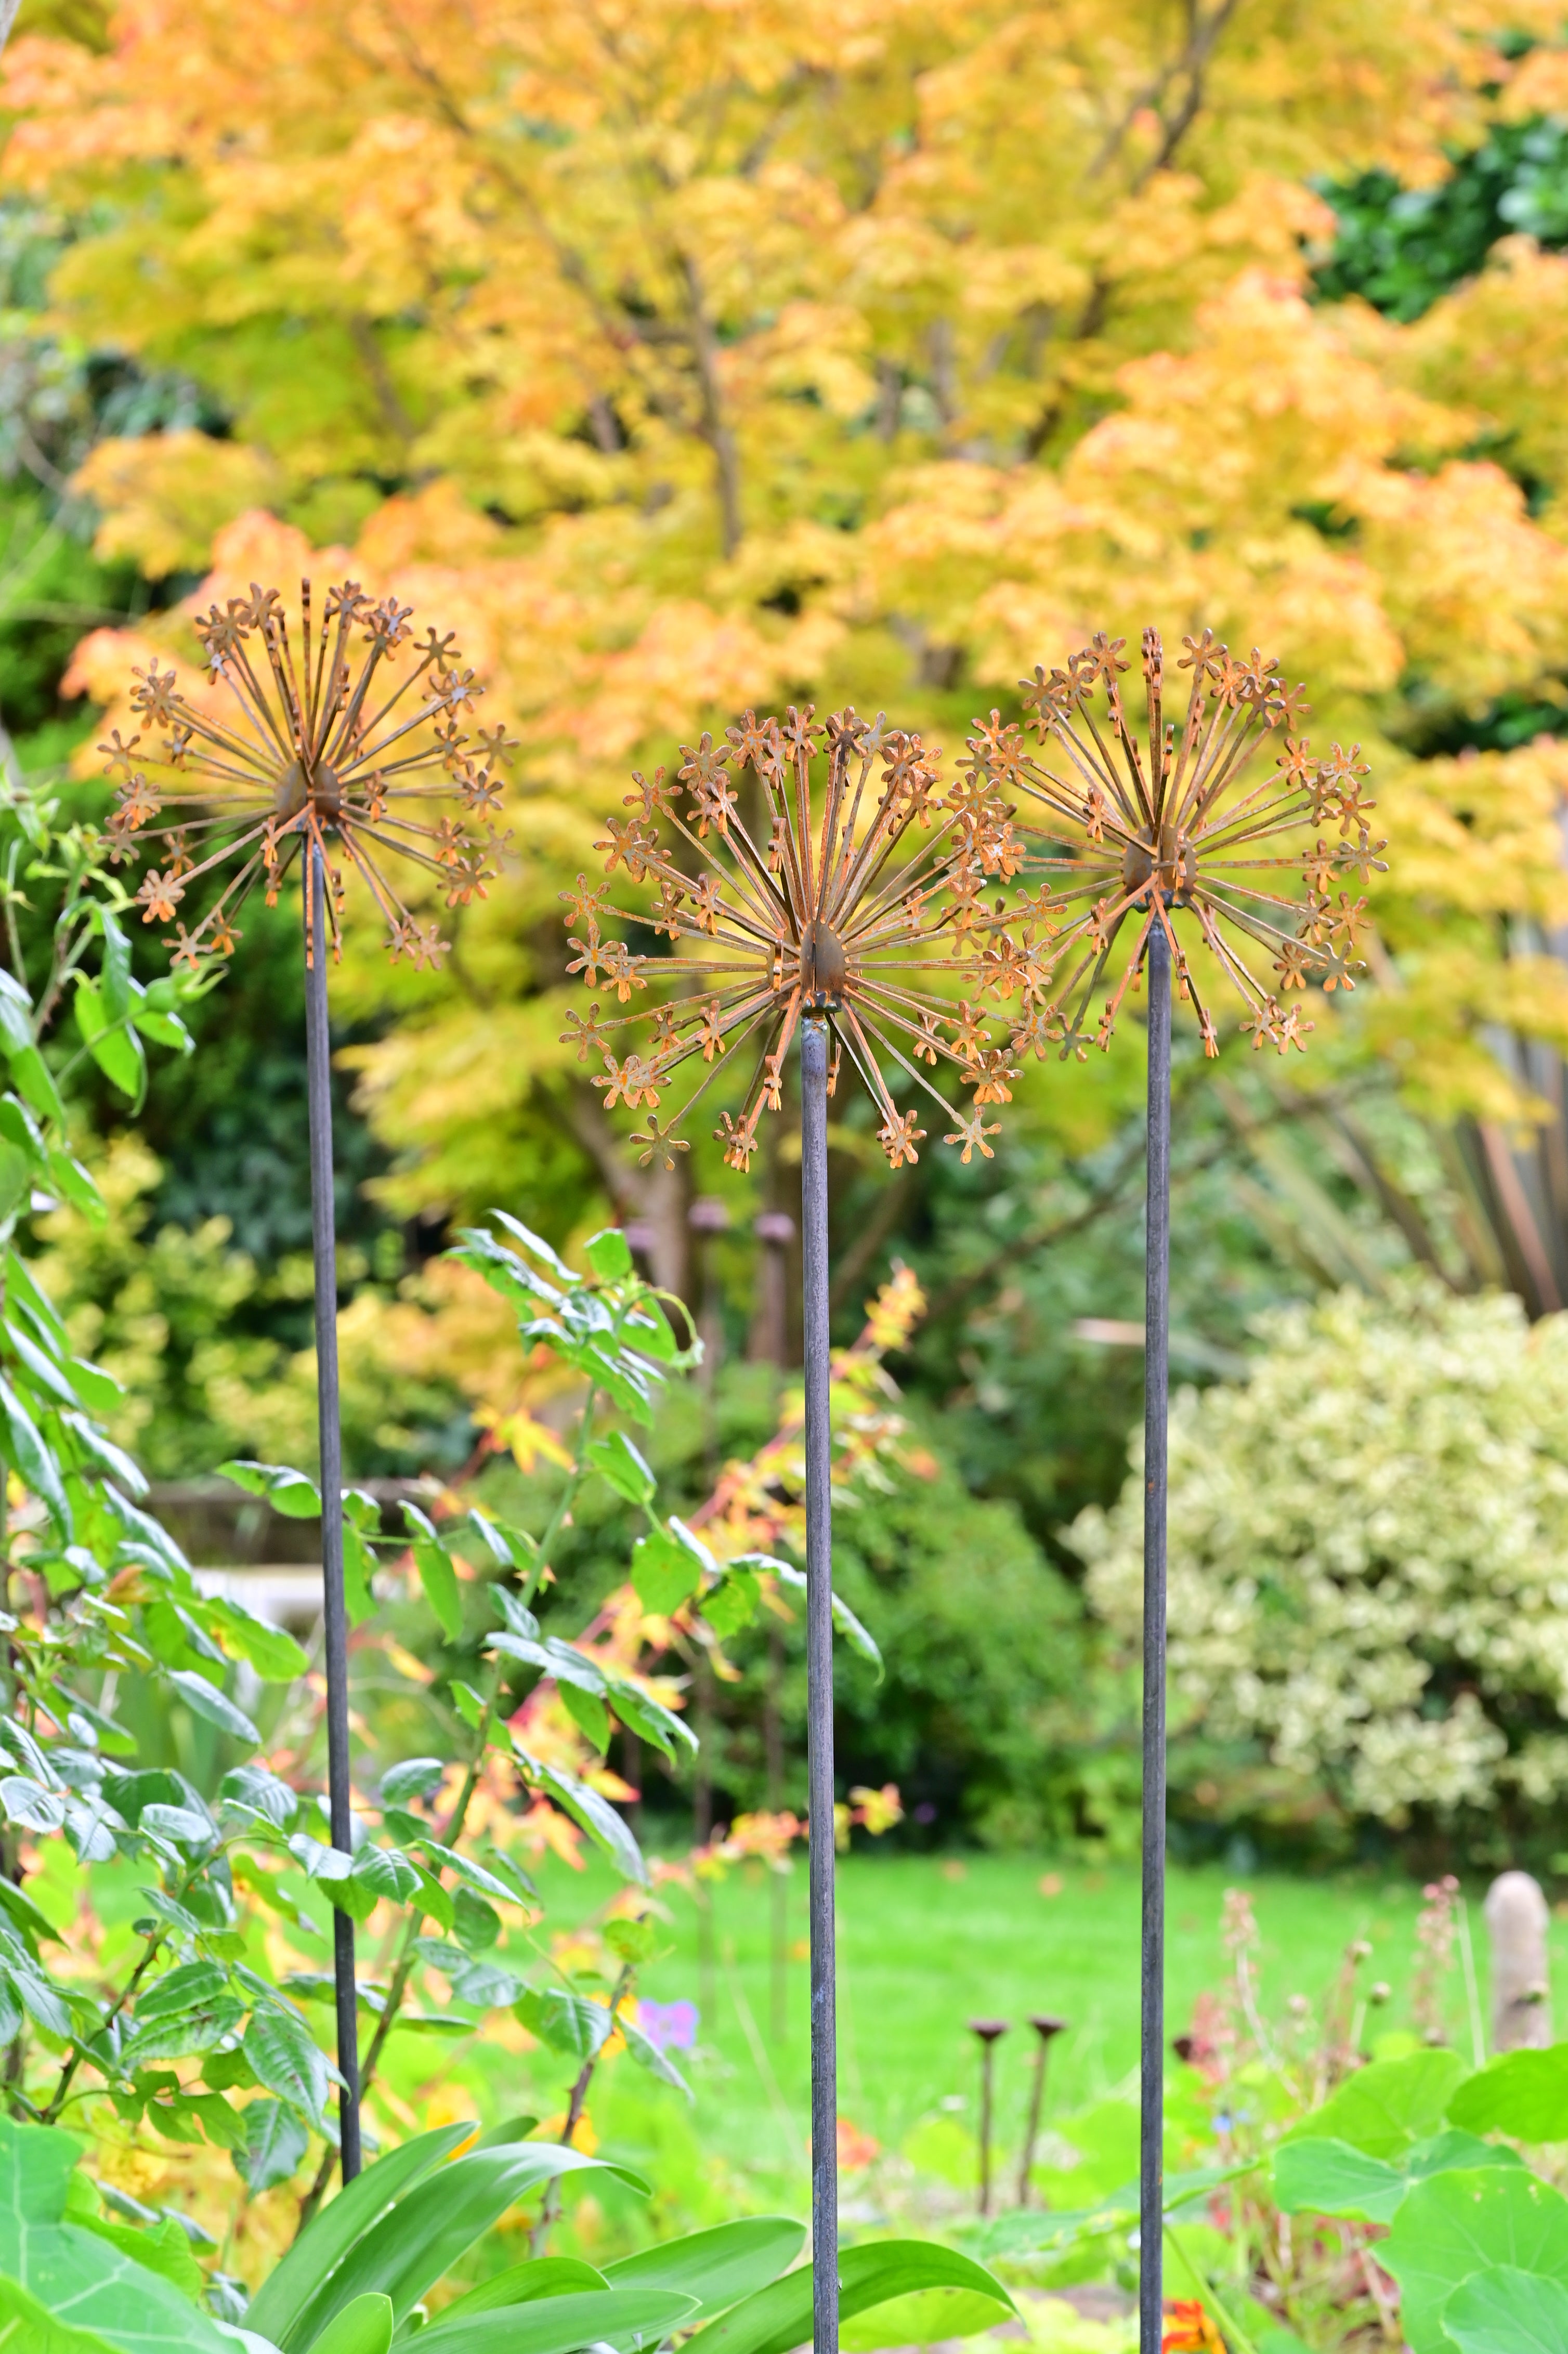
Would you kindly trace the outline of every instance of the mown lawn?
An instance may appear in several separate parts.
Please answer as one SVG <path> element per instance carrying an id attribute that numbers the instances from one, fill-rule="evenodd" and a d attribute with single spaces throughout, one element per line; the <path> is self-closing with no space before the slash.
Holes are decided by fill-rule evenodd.
<path id="1" fill-rule="evenodd" d="M 1102 1869 L 1010 1857 L 923 1858 L 873 1851 L 846 1858 L 840 1870 L 841 2115 L 894 2156 L 916 2128 L 947 2116 L 972 2129 L 978 2110 L 976 2046 L 965 2022 L 984 2014 L 1016 2022 L 997 2050 L 998 2141 L 1003 2180 L 1011 2180 L 1025 2109 L 1034 2040 L 1022 2023 L 1030 2012 L 1056 2013 L 1070 2023 L 1053 2049 L 1046 2122 L 1126 2084 L 1137 2058 L 1139 1881 L 1134 1866 Z M 693 2000 L 703 2012 L 696 2052 L 680 2055 L 696 2095 L 694 2108 L 658 2092 L 620 2062 L 589 2105 L 607 2147 L 651 2133 L 683 2175 L 694 2166 L 748 2203 L 803 2211 L 809 2105 L 805 1872 L 800 1863 L 787 1883 L 786 2031 L 775 2037 L 770 2021 L 770 1893 L 760 1866 L 740 1868 L 711 1893 L 711 1931 L 705 1942 L 693 1898 L 677 1887 L 660 1891 L 669 1947 L 644 1973 L 641 1991 L 658 2001 Z M 1259 1874 L 1244 1882 L 1262 1932 L 1263 2006 L 1277 2014 L 1293 1993 L 1320 1999 L 1352 1937 L 1365 1935 L 1374 1948 L 1364 1976 L 1391 1982 L 1394 1998 L 1375 2019 L 1383 2029 L 1409 2023 L 1405 1999 L 1421 1891 L 1412 1883 L 1373 1877 L 1309 1880 Z M 1223 1870 L 1172 1870 L 1170 1887 L 1169 2032 L 1187 2025 L 1195 1996 L 1222 1978 Z M 449 2046 L 450 2092 L 466 2078 L 492 2111 L 524 2106 L 558 2114 L 570 2069 L 546 2055 Z M 609 1876 L 548 1866 L 543 1876 L 550 1910 L 539 1944 L 590 1915 L 614 1891 Z M 1448 1993 L 1453 2038 L 1467 2052 L 1470 2040 L 1464 1977 L 1457 1956 Z M 1486 1957 L 1478 1887 L 1468 1894 L 1481 2006 L 1486 2002 Z M 433 2054 L 417 2061 L 407 2038 L 401 2075 L 411 2095 Z M 1568 1923 L 1553 1925 L 1557 1967 L 1568 1957 Z"/>

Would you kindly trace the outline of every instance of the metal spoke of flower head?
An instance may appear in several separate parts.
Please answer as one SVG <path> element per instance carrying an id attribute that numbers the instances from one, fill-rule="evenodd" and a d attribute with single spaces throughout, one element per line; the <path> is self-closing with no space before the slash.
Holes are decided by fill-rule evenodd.
<path id="1" fill-rule="evenodd" d="M 115 731 L 102 749 L 120 781 L 108 827 L 115 863 L 146 859 L 149 868 L 134 896 L 146 923 L 174 925 L 174 961 L 192 968 L 232 954 L 241 936 L 235 918 L 259 881 L 270 907 L 293 870 L 302 879 L 322 1491 L 324 1501 L 342 1496 L 326 945 L 340 956 L 348 872 L 359 879 L 387 925 L 391 956 L 435 967 L 446 950 L 438 917 L 423 919 L 405 903 L 388 864 L 400 860 L 422 876 L 425 900 L 443 894 L 449 910 L 482 896 L 503 845 L 492 823 L 480 844 L 462 822 L 500 807 L 495 762 L 511 748 L 503 730 L 471 737 L 459 723 L 481 691 L 450 637 L 411 642 L 410 611 L 389 598 L 375 603 L 353 582 L 330 588 L 317 615 L 309 581 L 302 582 L 296 642 L 279 590 L 257 587 L 195 622 L 208 662 L 206 687 L 182 691 L 176 669 L 137 671 L 132 706 L 164 736 L 155 752 Z M 331 1838 L 335 1848 L 350 1852 L 352 1820 L 342 1513 L 323 1511 L 323 1564 Z M 361 2168 L 354 1925 L 346 1911 L 334 1909 L 334 1960 L 343 2176 L 350 2180 Z M 202 907 L 194 926 L 178 916 L 186 904 Z"/>
<path id="2" fill-rule="evenodd" d="M 972 1005 L 984 972 L 978 949 L 984 884 L 1013 874 L 1022 850 L 996 790 L 974 776 L 940 793 L 937 753 L 915 736 L 842 712 L 816 726 L 810 708 L 761 720 L 748 713 L 723 744 L 684 748 L 677 782 L 637 777 L 630 820 L 610 822 L 606 871 L 657 891 L 653 908 L 620 907 L 582 876 L 569 900 L 575 973 L 613 990 L 624 1013 L 567 1017 L 580 1059 L 602 1055 L 606 1107 L 649 1108 L 642 1163 L 688 1149 L 673 1132 L 748 1046 L 756 1053 L 736 1110 L 724 1109 L 715 1133 L 732 1169 L 748 1170 L 763 1110 L 781 1110 L 787 1053 L 800 1038 L 807 1552 L 808 1756 L 810 1805 L 812 2222 L 814 2354 L 838 2354 L 833 1710 L 826 1108 L 846 1054 L 881 1115 L 878 1139 L 894 1170 L 918 1160 L 922 1093 L 938 1110 L 948 1143 L 991 1157 L 986 1107 L 1010 1099 L 1013 1069 L 1005 1048 L 992 1046 Z M 604 915 L 652 927 L 671 952 L 641 956 L 599 930 Z M 972 1091 L 971 1109 L 957 1111 L 927 1075 L 948 1065 Z M 610 1040 L 652 1020 L 648 1052 L 616 1054 Z M 694 1082 L 662 1128 L 657 1108 L 679 1072 Z M 761 823 L 748 822 L 740 789 L 749 769 Z M 894 1090 L 916 1089 L 917 1108 L 901 1110 Z"/>
<path id="3" fill-rule="evenodd" d="M 1041 749 L 994 711 L 969 739 L 970 777 L 994 792 L 1026 836 L 1017 901 L 991 918 L 986 991 L 1000 1002 L 1020 996 L 1012 1051 L 1085 1055 L 1084 1024 L 1109 976 L 1094 1038 L 1108 1049 L 1124 1001 L 1149 977 L 1142 1759 L 1143 1763 L 1139 2249 L 1140 2347 L 1151 2354 L 1162 2345 L 1162 2187 L 1166 1741 L 1166 1583 L 1171 976 L 1196 1013 L 1206 1056 L 1219 1054 L 1217 1022 L 1188 956 L 1189 941 L 1209 952 L 1220 991 L 1240 998 L 1252 1043 L 1303 1052 L 1312 1024 L 1288 999 L 1317 981 L 1327 992 L 1356 986 L 1355 942 L 1368 917 L 1354 884 L 1386 869 L 1370 831 L 1359 745 L 1315 758 L 1298 726 L 1308 706 L 1258 651 L 1239 661 L 1208 631 L 1185 638 L 1178 666 L 1192 673 L 1182 721 L 1166 718 L 1164 650 L 1157 630 L 1141 637 L 1147 722 L 1140 741 L 1122 700 L 1123 642 L 1098 634 L 1065 665 L 1022 684 Z M 1273 744 L 1275 765 L 1256 775 L 1257 754 Z M 1268 979 L 1253 969 L 1266 955 Z"/>

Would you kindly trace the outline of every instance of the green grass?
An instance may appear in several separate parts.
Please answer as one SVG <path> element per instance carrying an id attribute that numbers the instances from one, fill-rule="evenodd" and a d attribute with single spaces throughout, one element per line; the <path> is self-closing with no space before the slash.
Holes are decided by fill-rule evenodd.
<path id="1" fill-rule="evenodd" d="M 925 1858 L 871 1852 L 844 1859 L 839 1875 L 840 2115 L 894 2155 L 922 2122 L 948 2115 L 972 2130 L 978 2112 L 977 2045 L 965 2022 L 984 2014 L 1015 2022 L 997 2050 L 997 2138 L 1003 2179 L 1011 2179 L 1024 2115 L 1035 2041 L 1022 2023 L 1031 2012 L 1056 2013 L 1070 2023 L 1052 2050 L 1046 2123 L 1128 2084 L 1138 2053 L 1139 1879 L 1135 1867 L 1099 1869 L 1010 1857 Z M 770 2027 L 769 1891 L 761 1866 L 742 1867 L 712 1891 L 710 1965 L 692 1895 L 666 1885 L 656 1900 L 666 1914 L 667 1949 L 642 1974 L 641 1992 L 658 2000 L 693 1999 L 704 2011 L 697 2052 L 680 2057 L 697 2097 L 689 2116 L 692 2164 L 726 2195 L 803 2211 L 809 2105 L 805 1871 L 799 1863 L 787 1882 L 786 2031 L 776 2038 Z M 1405 1881 L 1255 1876 L 1245 1882 L 1262 1930 L 1262 2006 L 1277 2017 L 1291 1995 L 1322 1998 L 1351 1938 L 1365 1935 L 1374 1949 L 1364 1978 L 1390 1981 L 1395 1998 L 1374 2020 L 1380 2028 L 1404 2027 L 1420 1890 Z M 1168 2033 L 1188 2025 L 1195 1998 L 1225 1974 L 1219 1926 L 1226 1872 L 1172 1869 L 1169 1893 Z M 452 2058 L 491 2106 L 559 2111 L 571 2070 L 547 2054 L 460 2053 Z M 668 2092 L 652 2097 L 673 2111 L 656 2126 L 642 2113 L 644 2080 L 620 2062 L 589 2104 L 607 2147 L 648 2131 L 682 2139 L 683 2103 Z M 540 1943 L 591 1915 L 614 1892 L 609 1876 L 547 1867 L 543 1879 L 549 1907 Z M 1463 1975 L 1456 1956 L 1447 2003 L 1454 2041 L 1468 2057 L 1470 2036 Z M 1485 1956 L 1476 1889 L 1468 1904 L 1485 2009 Z M 1568 1925 L 1553 1925 L 1554 1964 L 1568 1961 Z"/>

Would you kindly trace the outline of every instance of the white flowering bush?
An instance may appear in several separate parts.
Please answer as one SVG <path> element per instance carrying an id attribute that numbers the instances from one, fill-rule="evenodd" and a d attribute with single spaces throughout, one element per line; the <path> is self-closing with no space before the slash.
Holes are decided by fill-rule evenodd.
<path id="1" fill-rule="evenodd" d="M 1323 1781 L 1349 1811 L 1402 1823 L 1412 1809 L 1544 1806 L 1568 1789 L 1568 1314 L 1531 1325 L 1511 1296 L 1458 1299 L 1414 1286 L 1385 1301 L 1348 1291 L 1266 1319 L 1249 1380 L 1178 1397 L 1171 1426 L 1170 1628 L 1173 1721 L 1219 1741 L 1261 1740 L 1277 1766 Z M 1090 1605 L 1118 1631 L 1135 1638 L 1141 1603 L 1142 1473 L 1138 1460 L 1115 1508 L 1080 1514 L 1068 1539 L 1087 1563 Z"/>

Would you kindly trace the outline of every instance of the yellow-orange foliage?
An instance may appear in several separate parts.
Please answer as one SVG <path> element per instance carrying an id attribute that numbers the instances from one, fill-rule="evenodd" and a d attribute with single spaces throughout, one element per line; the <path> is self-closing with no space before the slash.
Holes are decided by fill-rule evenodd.
<path id="1" fill-rule="evenodd" d="M 204 598 L 309 567 L 396 590 L 460 638 L 525 747 L 512 818 L 530 854 L 463 924 L 454 971 L 438 981 L 353 970 L 352 987 L 401 1017 L 364 1068 L 376 1120 L 408 1158 L 401 1199 L 481 1202 L 503 1182 L 541 1087 L 582 1133 L 585 1078 L 562 1045 L 556 893 L 590 854 L 629 762 L 748 704 L 849 701 L 949 731 L 1088 632 L 1149 618 L 1267 645 L 1312 684 L 1317 731 L 1366 745 L 1399 859 L 1378 897 L 1389 986 L 1359 1019 L 1436 1103 L 1513 1101 L 1476 1038 L 1488 1020 L 1568 1033 L 1568 992 L 1552 967 L 1508 960 L 1501 916 L 1568 914 L 1555 809 L 1564 773 L 1554 748 L 1423 764 L 1404 748 L 1410 712 L 1464 712 L 1568 668 L 1568 506 L 1526 500 L 1502 460 L 1567 489 L 1568 265 L 1517 240 L 1413 329 L 1307 301 L 1307 248 L 1330 224 L 1307 179 L 1380 164 L 1429 181 L 1494 103 L 1529 112 L 1568 87 L 1557 0 L 1220 0 L 939 5 L 927 0 L 294 0 L 245 11 L 220 0 L 123 0 L 101 53 L 24 30 L 5 60 L 8 186 L 99 211 L 56 273 L 55 304 L 72 331 L 193 373 L 228 406 L 234 436 L 110 443 L 89 462 L 106 545 L 159 572 L 212 557 Z M 73 675 L 115 718 L 132 658 L 192 645 L 177 617 L 87 642 Z M 1513 63 L 1492 44 L 1501 27 L 1544 44 Z"/>

